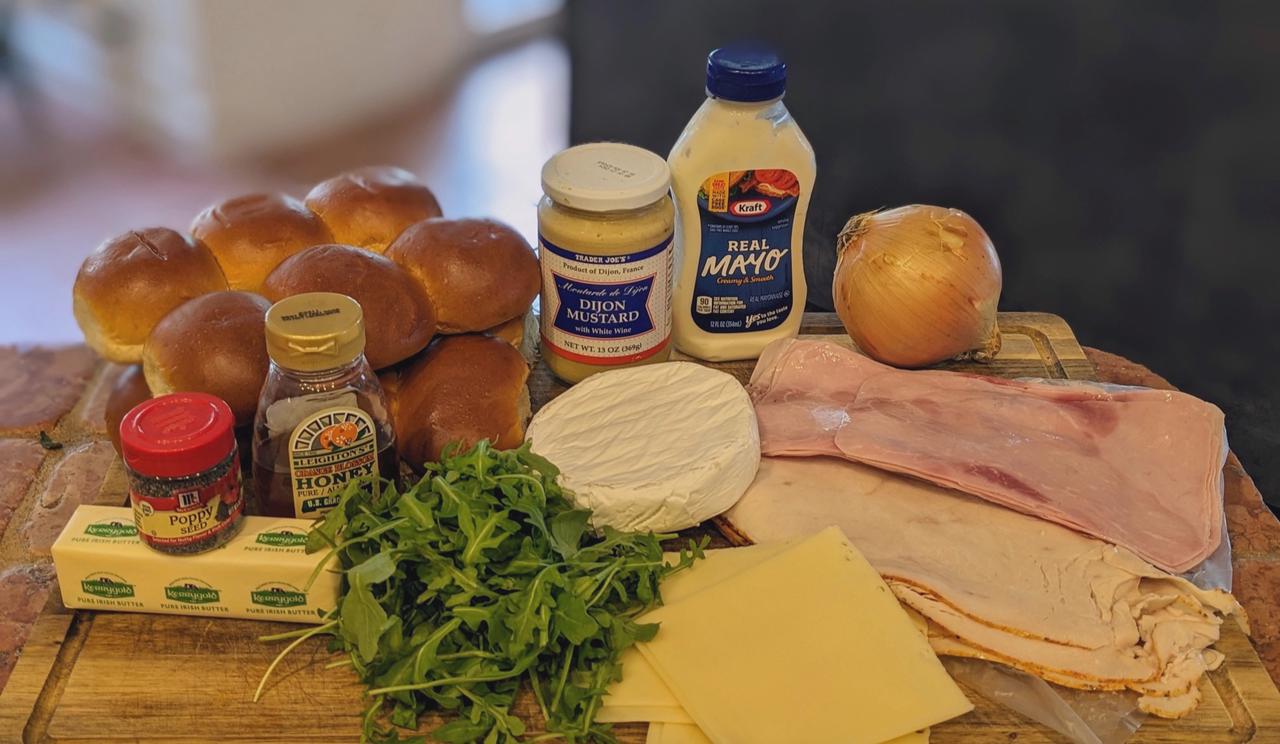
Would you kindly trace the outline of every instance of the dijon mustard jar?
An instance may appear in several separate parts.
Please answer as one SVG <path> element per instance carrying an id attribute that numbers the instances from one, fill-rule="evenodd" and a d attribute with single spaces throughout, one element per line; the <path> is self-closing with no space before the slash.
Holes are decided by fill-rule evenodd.
<path id="1" fill-rule="evenodd" d="M 349 484 L 362 478 L 397 479 L 398 469 L 394 432 L 384 391 L 364 355 L 365 333 L 362 309 L 354 299 L 338 293 L 317 292 L 291 296 L 274 304 L 267 313 L 265 334 L 270 366 L 259 400 L 253 434 L 254 483 L 260 514 L 304 518 L 319 517 L 334 507 Z"/>
<path id="2" fill-rule="evenodd" d="M 541 326 L 543 356 L 554 375 L 573 384 L 599 371 L 666 361 L 671 354 L 671 300 L 673 269 L 672 241 L 675 215 L 670 193 L 670 171 L 663 157 L 628 144 L 604 142 L 576 146 L 556 154 L 544 165 L 541 176 L 544 194 L 538 208 L 540 256 L 542 273 Z"/>

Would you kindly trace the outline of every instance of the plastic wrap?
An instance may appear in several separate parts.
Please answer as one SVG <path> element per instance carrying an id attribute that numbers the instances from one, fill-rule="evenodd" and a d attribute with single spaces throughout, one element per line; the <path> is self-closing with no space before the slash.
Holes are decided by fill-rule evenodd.
<path id="1" fill-rule="evenodd" d="M 1148 715 L 1138 710 L 1135 694 L 1122 692 L 1087 692 L 1058 687 L 1026 673 L 981 660 L 945 657 L 942 662 L 952 677 L 974 691 L 1054 730 L 1078 744 L 1122 744 L 1137 730 Z"/>
<path id="2" fill-rule="evenodd" d="M 974 659 L 944 657 L 944 664 L 954 678 L 981 695 L 1010 708 L 1056 731 L 1077 744 L 1122 744 L 1137 730 L 1148 716 L 1137 708 L 1137 695 L 1127 692 L 1094 692 L 1069 689 L 1048 683 L 1032 675 L 991 662 Z M 1181 576 L 1200 588 L 1230 591 L 1232 586 L 1231 546 L 1225 517 L 1222 522 L 1220 544 L 1213 554 Z M 1064 386 L 1088 385 L 1112 392 L 1145 388 L 1106 383 L 1029 378 L 1022 381 L 1047 383 Z M 1219 473 L 1217 492 L 1220 499 L 1225 500 L 1225 476 Z M 1229 448 L 1224 431 L 1221 458 L 1224 462 Z"/>

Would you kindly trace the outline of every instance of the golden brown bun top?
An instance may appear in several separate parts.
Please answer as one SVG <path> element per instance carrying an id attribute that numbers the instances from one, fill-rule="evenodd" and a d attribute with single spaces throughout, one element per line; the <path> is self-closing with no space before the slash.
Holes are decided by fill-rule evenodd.
<path id="1" fill-rule="evenodd" d="M 167 228 L 148 228 L 128 232 L 106 241 L 84 260 L 75 281 L 73 292 L 73 310 L 88 345 L 106 359 L 124 363 L 141 362 L 142 344 L 156 323 L 170 311 L 193 297 L 228 288 L 222 272 L 210 251 L 200 242 Z"/>
<path id="2" fill-rule="evenodd" d="M 121 454 L 120 435 L 120 424 L 124 417 L 132 408 L 151 397 L 141 365 L 132 365 L 125 369 L 117 378 L 109 394 L 105 405 L 104 418 L 108 435 L 117 452 Z"/>
<path id="3" fill-rule="evenodd" d="M 538 293 L 542 279 L 537 256 L 522 236 L 506 224 L 486 219 L 431 219 L 408 227 L 387 251 L 387 256 L 406 268 L 423 286 L 435 305 L 442 334 L 482 331 L 524 313 Z"/>
<path id="4" fill-rule="evenodd" d="M 271 304 L 263 297 L 249 292 L 222 291 L 195 298 L 171 312 L 153 330 L 145 345 L 143 367 L 148 386 L 156 395 L 174 392 L 201 392 L 218 396 L 228 403 L 235 415 L 238 427 L 252 423 L 259 395 L 268 370 L 268 360 L 264 335 L 265 315 Z"/>
<path id="5" fill-rule="evenodd" d="M 522 346 L 524 340 L 526 325 L 524 314 L 486 329 L 481 333 L 504 341 L 518 349 Z"/>
<path id="6" fill-rule="evenodd" d="M 306 196 L 305 205 L 322 218 L 332 233 L 334 241 L 382 253 L 411 224 L 443 214 L 432 191 L 409 171 L 389 166 L 369 166 L 348 171 L 318 184 Z"/>
<path id="7" fill-rule="evenodd" d="M 289 296 L 306 292 L 335 292 L 354 298 L 363 309 L 366 338 L 365 355 L 371 366 L 378 369 L 394 364 L 415 354 L 427 345 L 436 331 L 436 318 L 431 301 L 407 272 L 383 256 L 354 247 L 334 244 L 312 247 L 284 261 L 264 282 L 263 292 L 273 303 Z"/>
<path id="8" fill-rule="evenodd" d="M 522 444 L 528 413 L 528 392 L 525 384 L 529 370 L 523 358 L 510 344 L 492 337 L 480 335 L 441 336 L 422 354 L 400 369 L 396 380 L 390 380 L 394 398 L 393 408 L 398 447 L 403 458 L 417 470 L 426 462 L 438 460 L 446 444 L 458 441 L 464 449 L 485 438 L 501 449 Z"/>
<path id="9" fill-rule="evenodd" d="M 208 207 L 196 217 L 191 226 L 191 233 L 207 245 L 223 269 L 231 289 L 258 292 L 266 276 L 285 259 L 309 247 L 332 242 L 333 238 L 323 222 L 297 199 L 282 193 L 256 193 L 235 197 Z"/>

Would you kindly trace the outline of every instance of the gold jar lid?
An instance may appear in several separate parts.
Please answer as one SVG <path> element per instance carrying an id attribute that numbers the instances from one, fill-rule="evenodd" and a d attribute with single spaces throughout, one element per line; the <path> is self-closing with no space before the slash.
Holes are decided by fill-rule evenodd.
<path id="1" fill-rule="evenodd" d="M 266 346 L 271 358 L 278 366 L 295 371 L 313 372 L 340 367 L 350 363 L 365 350 L 365 333 L 362 308 L 354 299 L 342 294 L 326 292 L 313 292 L 290 296 L 274 304 L 266 314 Z"/>

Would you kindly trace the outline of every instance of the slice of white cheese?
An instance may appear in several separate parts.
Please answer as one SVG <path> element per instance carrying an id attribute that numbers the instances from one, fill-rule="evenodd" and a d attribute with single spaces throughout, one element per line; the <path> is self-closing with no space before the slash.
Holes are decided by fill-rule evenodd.
<path id="1" fill-rule="evenodd" d="M 533 451 L 549 459 L 561 469 L 561 482 L 579 505 L 592 510 L 595 527 L 607 525 L 621 530 L 670 532 L 693 526 L 732 507 L 752 482 L 760 461 L 759 437 L 753 406 L 743 386 L 730 375 L 694 363 L 671 362 L 598 373 L 572 388 L 543 407 L 529 424 L 527 432 Z"/>
<path id="2" fill-rule="evenodd" d="M 709 741 L 684 710 L 649 662 L 633 646 L 624 651 L 622 657 L 622 679 L 611 686 L 595 719 L 603 723 L 632 722 L 650 722 L 647 741 L 662 744 L 702 744 Z M 704 589 L 722 582 L 777 555 L 796 544 L 797 540 L 736 548 L 708 550 L 692 567 L 671 576 L 662 583 L 662 595 L 665 605 L 674 604 Z M 930 732 L 926 729 L 890 740 L 887 744 L 928 744 Z M 926 635 L 926 624 L 923 617 L 904 607 L 913 624 L 922 636 Z M 677 553 L 667 553 L 663 557 L 672 565 L 680 558 Z"/>
<path id="3" fill-rule="evenodd" d="M 673 723 L 657 723 L 651 725 L 645 744 L 713 744 L 696 725 Z"/>
<path id="4" fill-rule="evenodd" d="M 659 722 L 692 724 L 692 719 L 678 704 L 668 706 L 648 705 L 627 706 L 611 705 L 604 705 L 598 709 L 594 721 L 602 723 L 646 722 L 651 723 Z"/>
<path id="5" fill-rule="evenodd" d="M 610 686 L 596 720 L 602 722 L 659 721 L 688 724 L 691 720 L 662 680 L 635 647 L 631 645 L 621 655 L 622 679 Z M 670 605 L 720 582 L 777 554 L 795 542 L 791 541 L 765 544 L 739 548 L 715 549 L 706 551 L 703 559 L 697 561 L 689 568 L 672 575 L 661 583 L 661 592 L 664 604 Z M 674 565 L 679 559 L 679 554 L 668 553 L 663 556 L 667 562 Z"/>
<path id="6" fill-rule="evenodd" d="M 830 528 L 773 557 L 675 603 L 645 614 L 644 621 L 662 623 L 656 638 L 637 647 L 706 736 L 717 744 L 769 744 L 785 741 L 879 744 L 962 714 L 973 709 L 877 573 L 837 528 Z"/>
<path id="7" fill-rule="evenodd" d="M 666 722 L 657 722 L 650 725 L 645 744 L 714 744 L 695 724 L 689 724 Z M 888 741 L 883 744 L 929 744 L 930 736 L 929 730 L 914 732 Z"/>

